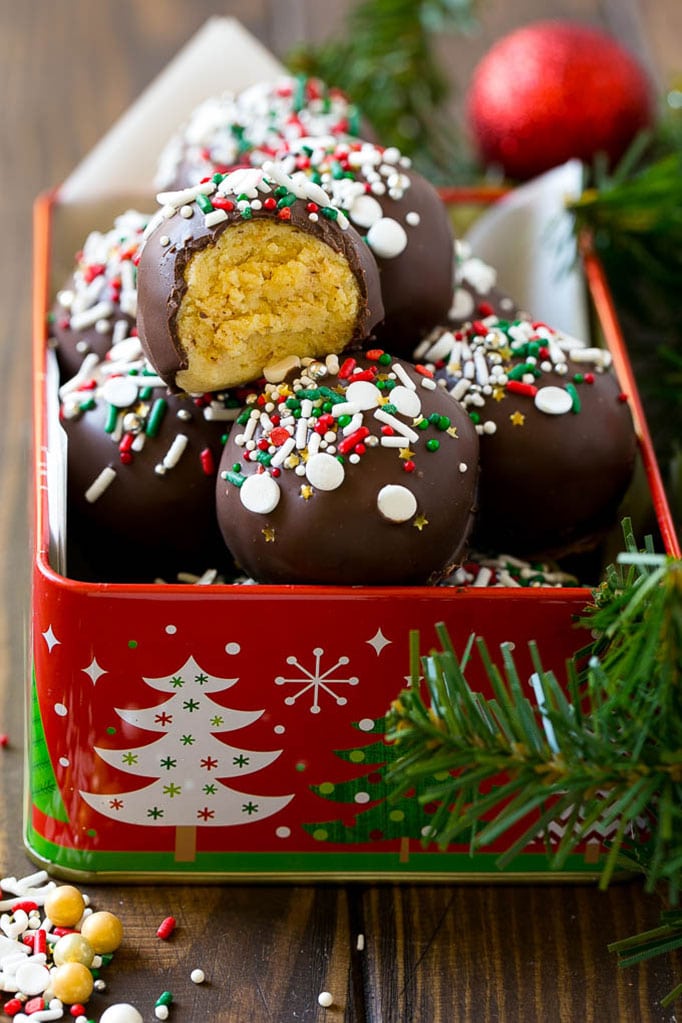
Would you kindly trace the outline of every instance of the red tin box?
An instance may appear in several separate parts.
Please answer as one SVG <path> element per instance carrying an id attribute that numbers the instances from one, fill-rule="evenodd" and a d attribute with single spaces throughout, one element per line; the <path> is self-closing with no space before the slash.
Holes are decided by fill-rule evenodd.
<path id="1" fill-rule="evenodd" d="M 48 410 L 45 315 L 62 263 L 68 268 L 74 247 L 64 249 L 57 199 L 47 196 L 37 202 L 35 226 L 35 472 L 31 680 L 29 684 L 25 840 L 31 858 L 63 877 L 109 880 L 350 879 L 506 880 L 541 876 L 552 880 L 543 839 L 531 843 L 503 875 L 494 862 L 513 837 L 472 857 L 466 844 L 439 851 L 421 841 L 433 808 L 413 797 L 389 803 L 382 771 L 393 752 L 382 740 L 383 718 L 407 676 L 409 632 L 418 629 L 424 650 L 436 643 L 435 624 L 445 622 L 456 648 L 462 649 L 472 631 L 484 636 L 490 650 L 513 639 L 520 673 L 532 674 L 526 641 L 537 640 L 544 664 L 562 676 L 564 660 L 585 642 L 572 623 L 591 597 L 589 588 L 356 588 L 297 586 L 219 586 L 90 584 L 65 578 L 51 567 L 47 478 Z M 672 554 L 680 553 L 640 402 L 601 267 L 585 239 L 582 256 L 594 308 L 624 390 L 628 393 L 640 443 L 645 512 L 657 528 L 659 547 Z M 604 835 L 596 830 L 568 861 L 561 880 L 593 875 Z M 451 203 L 489 201 L 491 195 L 459 190 L 446 195 Z M 485 673 L 471 678 L 487 691 Z"/>

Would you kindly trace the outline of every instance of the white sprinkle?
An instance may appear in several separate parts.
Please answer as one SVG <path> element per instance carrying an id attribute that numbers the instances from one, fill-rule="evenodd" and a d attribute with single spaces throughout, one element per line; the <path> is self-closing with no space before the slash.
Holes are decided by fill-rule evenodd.
<path id="1" fill-rule="evenodd" d="M 370 381 L 356 381 L 349 384 L 346 391 L 346 400 L 355 405 L 362 411 L 373 409 L 379 405 L 383 393 Z"/>
<path id="2" fill-rule="evenodd" d="M 102 470 L 94 481 L 85 492 L 85 500 L 89 503 L 93 503 L 101 497 L 116 477 L 116 471 L 112 466 L 107 466 Z"/>
<path id="3" fill-rule="evenodd" d="M 374 417 L 384 423 L 393 427 L 399 433 L 414 443 L 419 440 L 419 435 L 413 430 L 394 416 L 386 412 L 379 407 L 374 413 Z"/>
<path id="4" fill-rule="evenodd" d="M 395 407 L 400 414 L 409 418 L 418 418 L 421 414 L 422 407 L 420 398 L 414 387 L 410 388 L 399 385 L 390 390 L 390 401 Z"/>
<path id="5" fill-rule="evenodd" d="M 231 408 L 226 408 L 217 403 L 212 402 L 209 406 L 205 406 L 203 412 L 204 419 L 207 421 L 235 421 L 239 415 L 241 410 L 237 407 Z"/>
<path id="6" fill-rule="evenodd" d="M 475 587 L 487 587 L 492 577 L 492 569 L 481 565 L 472 585 Z"/>
<path id="7" fill-rule="evenodd" d="M 114 311 L 114 306 L 110 301 L 104 300 L 89 308 L 71 316 L 70 324 L 71 329 L 77 331 L 82 330 L 94 325 L 99 320 L 111 316 Z"/>
<path id="8" fill-rule="evenodd" d="M 606 367 L 610 365 L 612 360 L 611 354 L 607 350 L 594 347 L 578 347 L 570 351 L 570 358 L 575 362 L 590 362 L 602 367 Z"/>
<path id="9" fill-rule="evenodd" d="M 193 215 L 193 210 L 191 206 L 187 205 L 180 206 L 179 214 L 185 219 L 190 219 Z"/>
<path id="10" fill-rule="evenodd" d="M 199 968 L 191 970 L 190 978 L 192 982 L 196 984 L 202 984 L 205 980 L 205 974 L 203 970 Z"/>
<path id="11" fill-rule="evenodd" d="M 465 462 L 460 462 L 458 467 L 460 473 L 464 473 L 468 470 L 468 466 Z"/>
<path id="12" fill-rule="evenodd" d="M 417 509 L 417 501 L 413 493 L 408 488 L 401 485 L 385 485 L 377 494 L 377 509 L 383 517 L 392 522 L 401 523 L 407 521 L 413 517 Z"/>
<path id="13" fill-rule="evenodd" d="M 363 933 L 360 933 L 357 935 L 356 946 L 357 951 L 364 951 L 365 945 L 365 937 Z"/>
<path id="14" fill-rule="evenodd" d="M 457 401 L 461 400 L 469 389 L 471 385 L 471 381 L 463 377 L 448 391 Z"/>
<path id="15" fill-rule="evenodd" d="M 361 194 L 354 199 L 349 210 L 349 215 L 354 224 L 364 228 L 369 228 L 382 217 L 382 209 L 379 201 L 367 194 Z"/>
<path id="16" fill-rule="evenodd" d="M 155 1007 L 154 1012 L 156 1018 L 160 1020 L 164 1021 L 168 1019 L 170 1014 L 169 1007 L 163 1004 Z"/>
<path id="17" fill-rule="evenodd" d="M 346 426 L 342 428 L 342 432 L 343 436 L 348 436 L 353 433 L 363 425 L 363 418 L 362 414 L 358 412 L 352 416 L 351 421 Z"/>
<path id="18" fill-rule="evenodd" d="M 394 218 L 382 217 L 371 226 L 366 236 L 366 242 L 375 254 L 381 258 L 394 258 L 401 254 L 407 246 L 408 240 L 405 230 Z"/>
<path id="19" fill-rule="evenodd" d="M 405 220 L 407 224 L 414 227 L 420 225 L 420 216 L 416 211 L 411 211 L 406 214 Z"/>
<path id="20" fill-rule="evenodd" d="M 205 214 L 205 223 L 206 227 L 212 227 L 228 219 L 227 212 L 223 209 L 214 209 Z"/>
<path id="21" fill-rule="evenodd" d="M 175 467 L 178 463 L 188 444 L 188 436 L 180 433 L 179 432 L 174 439 L 168 451 L 164 457 L 162 463 L 164 469 L 170 469 Z"/>
<path id="22" fill-rule="evenodd" d="M 211 180 L 177 191 L 160 192 L 156 197 L 157 202 L 163 207 L 171 206 L 174 212 L 178 208 L 194 200 L 199 194 L 210 195 L 216 190 L 216 184 Z"/>
<path id="23" fill-rule="evenodd" d="M 343 483 L 345 472 L 343 465 L 332 455 L 325 453 L 316 453 L 308 459 L 305 466 L 307 479 L 312 486 L 323 491 L 331 491 L 336 489 Z M 316 434 L 312 436 L 320 436 Z"/>
<path id="24" fill-rule="evenodd" d="M 332 1006 L 334 1001 L 333 996 L 330 992 L 324 991 L 318 995 L 318 1004 L 322 1007 L 326 1008 Z"/>
<path id="25" fill-rule="evenodd" d="M 421 380 L 421 387 L 428 390 L 432 391 L 437 389 L 438 385 L 435 379 L 431 377 L 423 376 Z"/>
<path id="26" fill-rule="evenodd" d="M 271 465 L 277 467 L 284 463 L 296 446 L 296 442 L 294 437 L 291 437 L 283 443 L 271 460 Z"/>
<path id="27" fill-rule="evenodd" d="M 380 446 L 399 449 L 405 447 L 407 439 L 405 436 L 398 436 L 392 435 L 384 436 L 382 435 L 380 439 Z"/>
<path id="28" fill-rule="evenodd" d="M 170 237 L 167 235 L 161 235 L 159 238 L 159 244 L 163 247 L 167 247 L 170 243 Z"/>
<path id="29" fill-rule="evenodd" d="M 560 415 L 569 412 L 573 406 L 573 402 L 570 393 L 563 388 L 551 386 L 547 386 L 539 389 L 534 397 L 534 403 L 538 410 L 551 415 Z"/>
<path id="30" fill-rule="evenodd" d="M 137 378 L 129 376 L 116 376 L 108 379 L 102 387 L 101 392 L 102 398 L 110 404 L 119 409 L 126 408 L 134 404 L 138 396 L 138 387 Z"/>
<path id="31" fill-rule="evenodd" d="M 242 504 L 247 510 L 257 514 L 269 514 L 277 507 L 281 494 L 280 488 L 276 480 L 266 473 L 259 473 L 252 476 L 247 477 L 239 490 L 240 499 Z"/>
<path id="32" fill-rule="evenodd" d="M 332 407 L 332 416 L 336 418 L 346 415 L 354 415 L 361 411 L 360 406 L 355 402 L 346 401 L 344 402 L 339 402 Z"/>
<path id="33" fill-rule="evenodd" d="M 110 1005 L 106 1008 L 100 1017 L 99 1023 L 143 1023 L 143 1016 L 135 1007 L 128 1003 L 118 1003 Z"/>
<path id="34" fill-rule="evenodd" d="M 391 368 L 397 377 L 401 380 L 405 387 L 416 390 L 416 385 L 402 364 L 396 362 L 392 364 Z"/>

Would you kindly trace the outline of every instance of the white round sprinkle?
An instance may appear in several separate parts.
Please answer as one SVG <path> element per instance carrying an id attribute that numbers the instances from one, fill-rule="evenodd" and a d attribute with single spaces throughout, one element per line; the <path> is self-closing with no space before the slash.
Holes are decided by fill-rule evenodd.
<path id="1" fill-rule="evenodd" d="M 318 995 L 318 1004 L 322 1007 L 326 1008 L 331 1006 L 334 1000 L 333 996 L 330 992 L 324 991 Z"/>
<path id="2" fill-rule="evenodd" d="M 346 391 L 346 402 L 356 405 L 359 410 L 364 411 L 378 407 L 382 395 L 380 390 L 372 383 L 368 381 L 351 382 Z"/>
<path id="3" fill-rule="evenodd" d="M 553 386 L 548 386 L 539 389 L 534 398 L 535 406 L 542 412 L 553 415 L 560 415 L 569 412 L 572 408 L 573 404 L 571 396 L 568 391 L 562 388 Z"/>
<path id="4" fill-rule="evenodd" d="M 465 462 L 460 462 L 458 467 L 460 473 L 464 473 L 468 470 L 468 466 Z"/>
<path id="5" fill-rule="evenodd" d="M 377 507 L 381 515 L 389 521 L 399 523 L 407 521 L 413 517 L 417 509 L 417 502 L 415 496 L 408 488 L 401 485 L 386 485 L 379 492 L 377 496 Z"/>
<path id="6" fill-rule="evenodd" d="M 133 379 L 128 377 L 112 377 L 107 380 L 102 387 L 102 396 L 104 400 L 118 408 L 125 408 L 135 403 L 138 395 L 138 389 L 137 385 Z"/>
<path id="7" fill-rule="evenodd" d="M 421 415 L 421 400 L 418 394 L 415 390 L 401 385 L 398 385 L 390 391 L 389 399 L 391 404 L 393 404 L 401 415 L 412 418 L 416 418 Z"/>
<path id="8" fill-rule="evenodd" d="M 29 996 L 33 996 L 44 993 L 50 981 L 50 973 L 47 967 L 40 963 L 34 963 L 29 961 L 18 966 L 15 973 L 15 977 L 16 983 L 20 991 Z"/>
<path id="9" fill-rule="evenodd" d="M 246 478 L 239 491 L 241 502 L 246 509 L 257 514 L 268 514 L 276 508 L 279 502 L 281 494 L 280 487 L 274 478 L 264 473 L 260 473 Z"/>
<path id="10" fill-rule="evenodd" d="M 155 1007 L 154 1012 L 156 1018 L 163 1021 L 167 1020 L 169 1017 L 169 1006 L 161 1004 Z"/>
<path id="11" fill-rule="evenodd" d="M 420 216 L 417 212 L 411 211 L 407 213 L 405 219 L 409 226 L 418 226 L 420 222 Z"/>
<path id="12" fill-rule="evenodd" d="M 143 1023 L 143 1017 L 139 1011 L 132 1005 L 128 1003 L 115 1003 L 106 1008 L 100 1017 L 99 1023 Z"/>
<path id="13" fill-rule="evenodd" d="M 383 217 L 371 226 L 366 237 L 367 243 L 376 255 L 383 258 L 394 258 L 402 253 L 406 247 L 408 241 L 406 232 L 402 225 L 392 218 Z"/>
<path id="14" fill-rule="evenodd" d="M 204 971 L 198 968 L 192 970 L 190 977 L 191 981 L 196 984 L 202 984 L 205 980 L 205 976 Z"/>
<path id="15" fill-rule="evenodd" d="M 369 195 L 364 194 L 356 197 L 350 208 L 349 213 L 350 219 L 357 225 L 361 227 L 368 228 L 382 218 L 382 209 L 380 204 L 376 199 Z"/>
<path id="16" fill-rule="evenodd" d="M 343 482 L 345 475 L 345 471 L 341 462 L 335 457 L 326 453 L 317 453 L 308 459 L 306 466 L 306 475 L 310 484 L 317 489 L 324 491 L 331 491 L 337 489 Z"/>

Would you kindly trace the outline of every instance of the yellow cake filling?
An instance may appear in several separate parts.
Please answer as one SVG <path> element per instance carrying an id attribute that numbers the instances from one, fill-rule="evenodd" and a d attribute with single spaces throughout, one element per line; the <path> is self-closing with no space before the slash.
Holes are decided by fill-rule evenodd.
<path id="1" fill-rule="evenodd" d="M 265 367 L 290 355 L 318 357 L 342 351 L 352 338 L 361 300 L 357 281 L 346 258 L 321 241 L 290 225 L 256 219 L 228 228 L 218 238 L 215 244 L 194 253 L 185 270 L 187 289 L 177 314 L 176 331 L 189 360 L 187 368 L 176 374 L 177 385 L 190 392 L 222 389 L 259 379 Z"/>

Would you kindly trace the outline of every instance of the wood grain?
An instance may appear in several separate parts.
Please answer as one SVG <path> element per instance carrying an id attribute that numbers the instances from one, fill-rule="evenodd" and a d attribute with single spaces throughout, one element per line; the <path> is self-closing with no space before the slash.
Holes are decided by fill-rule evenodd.
<path id="1" fill-rule="evenodd" d="M 656 1004 L 680 973 L 680 963 L 667 958 L 634 970 L 619 972 L 605 944 L 656 923 L 661 903 L 632 881 L 599 894 L 593 887 L 427 886 L 88 886 L 96 905 L 121 914 L 127 938 L 107 976 L 108 993 L 92 1000 L 93 1015 L 114 1000 L 134 1001 L 152 1019 L 154 999 L 166 988 L 175 994 L 172 1020 L 224 1023 L 345 1020 L 349 1023 L 425 1023 L 545 1021 L 669 1023 L 673 1015 Z M 233 14 L 280 56 L 303 34 L 317 41 L 341 21 L 346 4 L 303 0 L 247 0 L 219 5 L 208 1 L 61 0 L 57 5 L 35 0 L 0 5 L 0 78 L 3 107 L 0 129 L 2 256 L 0 283 L 1 398 L 4 420 L 0 443 L 0 732 L 9 735 L 9 746 L 0 749 L 0 874 L 21 874 L 33 870 L 21 844 L 24 694 L 26 687 L 26 635 L 29 622 L 28 473 L 30 442 L 30 400 L 31 202 L 36 193 L 60 181 L 195 30 L 213 13 Z M 548 15 L 577 16 L 610 25 L 637 46 L 667 82 L 678 68 L 682 28 L 678 3 L 519 0 L 513 4 L 490 0 L 481 6 L 481 29 L 472 40 L 442 40 L 456 87 L 461 91 L 474 63 L 496 36 L 529 19 Z M 167 943 L 156 938 L 156 927 L 169 913 L 177 917 L 178 929 Z M 188 977 L 194 966 L 206 970 L 207 984 L 196 987 Z M 316 1001 L 322 989 L 334 994 L 334 1006 L 325 1012 Z M 364 951 L 357 950 L 358 934 L 364 935 Z"/>

